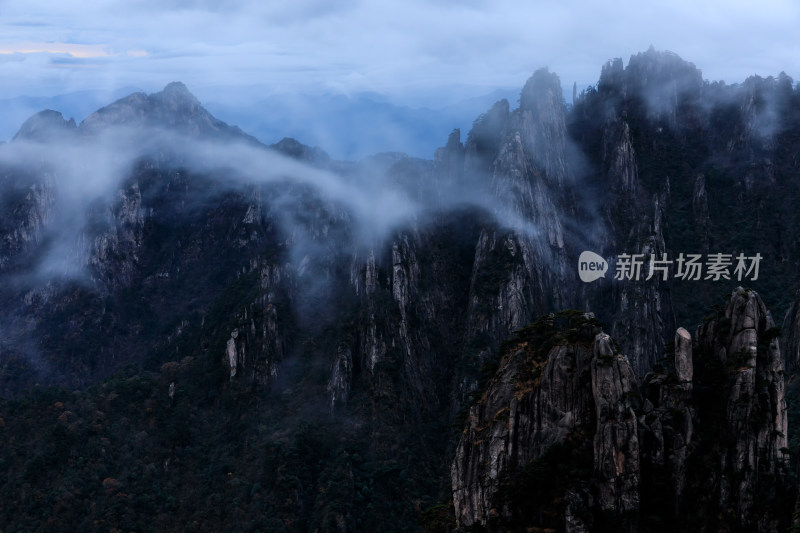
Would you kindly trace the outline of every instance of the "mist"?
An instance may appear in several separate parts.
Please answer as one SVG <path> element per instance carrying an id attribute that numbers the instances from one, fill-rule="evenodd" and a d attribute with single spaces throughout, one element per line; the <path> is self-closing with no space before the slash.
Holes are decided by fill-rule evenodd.
<path id="1" fill-rule="evenodd" d="M 298 201 L 300 197 L 312 198 L 330 217 L 343 219 L 347 228 L 347 243 L 354 253 L 382 246 L 396 231 L 425 225 L 442 213 L 465 208 L 479 209 L 494 214 L 498 224 L 532 236 L 539 232 L 534 224 L 503 207 L 489 189 L 491 177 L 486 175 L 469 186 L 437 178 L 431 162 L 398 154 L 378 155 L 356 163 L 310 162 L 295 159 L 246 138 L 239 140 L 206 139 L 179 134 L 162 128 L 137 129 L 115 127 L 98 133 L 49 137 L 42 141 L 19 139 L 0 146 L 0 166 L 7 173 L 35 173 L 32 182 L 53 188 L 52 206 L 42 206 L 47 215 L 36 239 L 44 248 L 32 271 L 17 275 L 35 278 L 38 285 L 60 277 L 85 282 L 89 255 L 92 251 L 90 217 L 100 216 L 113 226 L 122 222 L 114 219 L 113 212 L 124 197 L 124 190 L 135 182 L 137 165 L 146 164 L 188 172 L 189 176 L 206 176 L 208 189 L 193 192 L 189 210 L 203 208 L 226 191 L 247 196 L 249 188 L 267 186 L 271 192 L 264 201 L 271 216 L 280 220 L 283 234 L 291 236 L 294 258 L 298 261 L 318 249 L 325 236 L 303 236 L 305 222 L 298 220 Z M 409 164 L 403 171 L 390 172 L 399 161 Z M 136 214 L 141 220 L 148 216 L 144 202 Z"/>
<path id="2" fill-rule="evenodd" d="M 441 214 L 467 208 L 485 211 L 502 227 L 532 238 L 540 237 L 539 214 L 511 207 L 519 201 L 516 190 L 492 191 L 493 171 L 490 166 L 475 175 L 452 181 L 435 168 L 436 162 L 396 153 L 377 154 L 354 162 L 331 160 L 318 150 L 304 160 L 285 155 L 246 135 L 218 136 L 176 131 L 150 124 L 126 127 L 100 122 L 101 129 L 79 128 L 68 134 L 47 136 L 41 140 L 24 137 L 0 146 L 0 165 L 12 173 L 17 169 L 37 169 L 35 182 L 44 184 L 55 192 L 36 240 L 45 245 L 32 270 L 20 275 L 37 277 L 40 283 L 59 277 L 83 280 L 92 246 L 88 229 L 90 216 L 105 218 L 110 225 L 118 224 L 112 212 L 142 162 L 208 177 L 207 190 L 193 192 L 194 209 L 204 207 L 221 193 L 232 192 L 246 196 L 250 187 L 269 187 L 270 193 L 263 198 L 267 209 L 280 223 L 282 235 L 291 236 L 292 262 L 326 253 L 325 235 L 312 235 L 297 205 L 299 196 L 308 195 L 330 218 L 342 220 L 345 230 L 335 237 L 336 243 L 362 255 L 385 244 L 399 230 L 425 226 Z M 780 129 L 781 111 L 793 89 L 792 79 L 782 74 L 778 79 L 752 77 L 739 87 L 704 81 L 698 68 L 673 54 L 650 51 L 633 56 L 625 69 L 621 60 L 609 61 L 602 70 L 599 88 L 623 82 L 627 91 L 639 92 L 651 118 L 672 123 L 685 101 L 696 107 L 703 122 L 709 122 L 716 111 L 730 106 L 742 109 L 750 138 L 761 138 L 767 145 Z M 570 242 L 589 249 L 603 235 L 601 182 L 585 179 L 594 171 L 574 139 L 567 135 L 564 142 L 568 185 L 579 199 L 577 213 L 558 215 Z M 374 125 L 377 132 L 394 131 L 390 116 L 377 118 Z M 357 129 L 352 138 L 369 139 L 373 130 Z M 147 218 L 143 205 L 136 217 Z M 329 135 L 330 129 L 321 130 L 319 139 Z"/>

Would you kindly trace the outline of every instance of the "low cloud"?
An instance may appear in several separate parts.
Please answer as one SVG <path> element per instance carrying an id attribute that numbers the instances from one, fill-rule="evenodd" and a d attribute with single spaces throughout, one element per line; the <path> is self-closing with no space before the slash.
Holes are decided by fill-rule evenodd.
<path id="1" fill-rule="evenodd" d="M 0 63 L 9 96 L 66 87 L 86 89 L 101 86 L 143 85 L 152 89 L 178 77 L 193 86 L 204 99 L 212 87 L 266 86 L 289 92 L 306 92 L 321 88 L 346 92 L 375 91 L 402 101 L 424 91 L 445 94 L 455 86 L 471 86 L 475 95 L 500 87 L 519 85 L 533 69 L 548 65 L 570 87 L 574 81 L 582 88 L 597 81 L 599 66 L 612 57 L 624 57 L 653 45 L 660 50 L 671 50 L 699 65 L 708 79 L 738 82 L 752 74 L 775 75 L 782 70 L 800 79 L 800 44 L 794 37 L 800 18 L 800 7 L 794 2 L 779 0 L 757 3 L 660 1 L 644 5 L 627 0 L 611 10 L 605 5 L 581 1 L 521 3 L 515 1 L 454 3 L 413 1 L 400 4 L 382 1 L 329 3 L 311 0 L 285 5 L 251 1 L 219 4 L 201 1 L 137 2 L 124 5 L 96 4 L 73 6 L 48 0 L 6 3 L 0 28 L 0 50 L 33 50 L 69 54 L 75 57 L 113 57 L 99 72 L 78 71 L 62 72 L 54 79 L 46 64 L 26 61 L 26 75 L 18 83 Z M 32 47 L 21 47 L 18 43 L 39 43 Z"/>
<path id="2" fill-rule="evenodd" d="M 105 46 L 101 45 L 63 43 L 33 42 L 25 42 L 23 43 L 7 43 L 0 46 L 0 54 L 27 54 L 36 53 L 65 54 L 77 58 L 83 58 L 106 57 L 112 55 Z"/>
<path id="3" fill-rule="evenodd" d="M 211 176 L 215 189 L 196 193 L 198 205 L 225 190 L 243 192 L 253 186 L 273 186 L 267 209 L 282 222 L 285 235 L 296 233 L 293 246 L 304 253 L 317 247 L 314 243 L 304 241 L 302 224 L 296 220 L 298 194 L 308 194 L 329 217 L 345 217 L 349 242 L 342 242 L 356 251 L 382 245 L 398 229 L 426 225 L 439 213 L 471 207 L 493 213 L 499 225 L 533 236 L 538 231 L 534 223 L 500 205 L 501 201 L 489 192 L 490 177 L 467 186 L 462 183 L 437 180 L 431 163 L 401 155 L 389 155 L 368 159 L 358 164 L 346 164 L 337 172 L 288 157 L 251 141 L 202 140 L 156 129 L 134 130 L 113 127 L 96 136 L 83 133 L 41 143 L 19 139 L 0 146 L 0 167 L 12 172 L 36 168 L 55 190 L 53 214 L 46 231 L 50 245 L 35 269 L 37 283 L 60 277 L 82 278 L 90 249 L 87 239 L 88 218 L 98 205 L 112 206 L 119 201 L 119 194 L 139 161 L 156 160 L 161 168 L 184 169 L 195 175 Z M 388 171 L 397 160 L 407 165 L 403 171 Z"/>

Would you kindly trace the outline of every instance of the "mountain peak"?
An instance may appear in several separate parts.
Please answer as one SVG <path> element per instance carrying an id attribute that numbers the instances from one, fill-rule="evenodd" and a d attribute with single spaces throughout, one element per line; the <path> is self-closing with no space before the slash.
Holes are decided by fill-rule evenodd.
<path id="1" fill-rule="evenodd" d="M 13 139 L 40 140 L 45 140 L 76 129 L 76 125 L 74 119 L 65 120 L 63 116 L 60 112 L 54 110 L 46 109 L 35 114 L 26 120 L 22 125 Z"/>
<path id="2" fill-rule="evenodd" d="M 686 89 L 697 88 L 702 85 L 702 72 L 692 63 L 685 60 L 675 53 L 667 50 L 657 50 L 651 45 L 647 51 L 632 55 L 626 67 L 624 67 L 621 58 L 616 58 L 607 62 L 601 72 L 599 84 L 609 86 L 618 86 L 624 83 L 630 88 L 635 88 L 639 89 L 673 83 L 677 83 Z"/>
<path id="3" fill-rule="evenodd" d="M 166 85 L 162 92 L 166 94 L 179 94 L 191 96 L 193 99 L 194 97 L 183 82 L 177 81 L 173 81 Z"/>
<path id="4" fill-rule="evenodd" d="M 158 99 L 170 105 L 177 105 L 189 107 L 201 107 L 199 100 L 189 91 L 185 84 L 179 81 L 175 81 L 166 85 L 164 89 L 160 92 L 152 94 L 151 97 Z"/>
<path id="5" fill-rule="evenodd" d="M 554 73 L 550 72 L 548 68 L 541 68 L 534 72 L 525 84 L 520 97 L 520 107 L 530 109 L 534 109 L 541 106 L 549 106 L 562 107 L 563 95 L 559 77 Z"/>
<path id="6" fill-rule="evenodd" d="M 661 81 L 665 79 L 685 79 L 689 81 L 702 83 L 702 75 L 699 69 L 692 63 L 685 60 L 675 53 L 667 50 L 657 50 L 651 46 L 647 51 L 633 55 L 628 64 L 628 69 L 640 75 L 644 75 L 646 82 L 648 77 L 652 77 L 656 81 Z"/>
<path id="7" fill-rule="evenodd" d="M 97 111 L 85 119 L 79 126 L 84 133 L 93 133 L 116 126 L 164 128 L 194 137 L 227 137 L 245 138 L 249 141 L 256 141 L 240 130 L 217 119 L 206 110 L 199 101 L 181 81 L 168 83 L 162 91 L 150 94 L 138 92 L 123 98 Z"/>

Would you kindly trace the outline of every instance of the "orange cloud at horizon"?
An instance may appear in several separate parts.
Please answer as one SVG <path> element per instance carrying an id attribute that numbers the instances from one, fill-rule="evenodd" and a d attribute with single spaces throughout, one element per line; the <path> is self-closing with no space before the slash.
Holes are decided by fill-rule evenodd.
<path id="1" fill-rule="evenodd" d="M 60 54 L 67 54 L 73 57 L 82 59 L 106 57 L 110 57 L 118 54 L 109 52 L 105 45 L 89 44 L 60 43 L 54 42 L 50 43 L 46 42 L 28 42 L 22 43 L 0 44 L 0 55 L 41 53 Z M 148 55 L 146 51 L 138 49 L 136 50 L 130 50 L 124 53 L 131 57 L 144 57 Z"/>

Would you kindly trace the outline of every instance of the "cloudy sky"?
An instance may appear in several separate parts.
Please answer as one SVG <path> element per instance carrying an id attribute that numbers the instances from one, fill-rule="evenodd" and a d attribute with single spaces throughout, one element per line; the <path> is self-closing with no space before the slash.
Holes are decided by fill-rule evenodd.
<path id="1" fill-rule="evenodd" d="M 647 2 L 624 0 L 618 2 L 474 0 L 460 2 L 409 0 L 403 2 L 342 0 L 249 1 L 183 0 L 93 1 L 82 6 L 55 0 L 0 0 L 0 99 L 23 95 L 47 96 L 85 89 L 116 89 L 130 85 L 153 91 L 174 80 L 183 80 L 197 95 L 207 98 L 222 86 L 255 87 L 262 92 L 317 91 L 351 93 L 371 91 L 410 102 L 416 98 L 438 98 L 485 93 L 496 87 L 520 87 L 533 70 L 546 65 L 559 74 L 565 87 L 596 83 L 602 63 L 613 57 L 625 58 L 650 46 L 673 51 L 702 68 L 705 78 L 741 82 L 748 74 L 773 75 L 783 70 L 796 79 L 800 78 L 800 9 L 795 1 L 678 0 Z"/>

